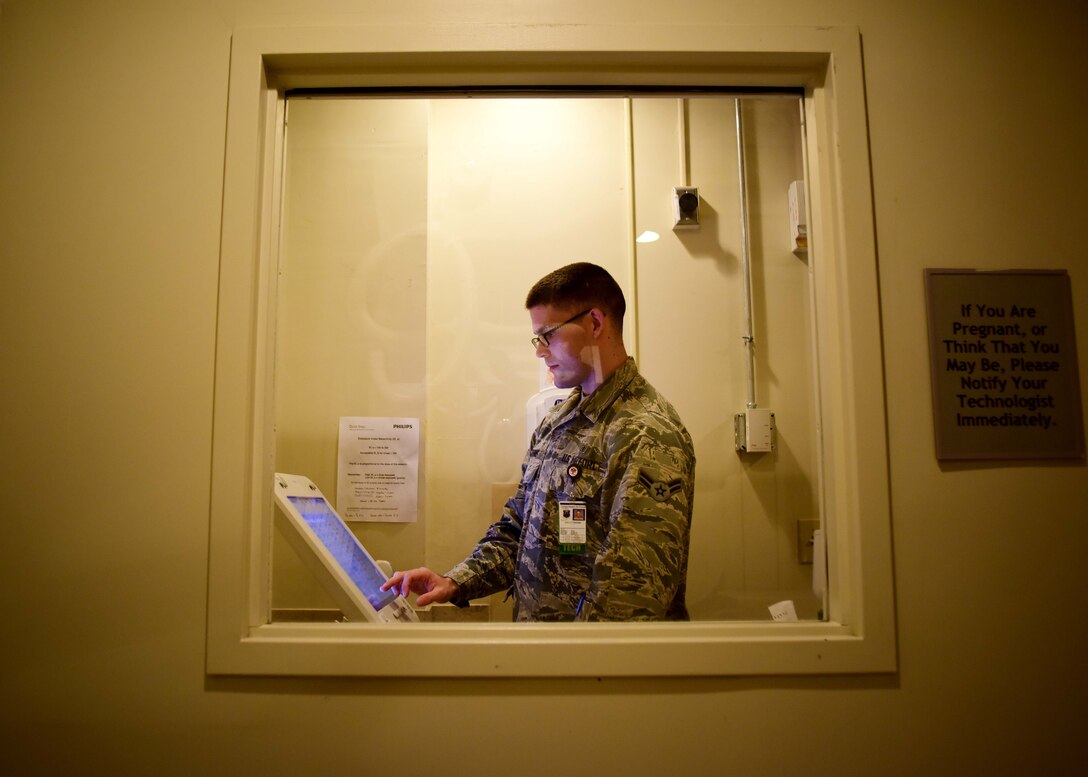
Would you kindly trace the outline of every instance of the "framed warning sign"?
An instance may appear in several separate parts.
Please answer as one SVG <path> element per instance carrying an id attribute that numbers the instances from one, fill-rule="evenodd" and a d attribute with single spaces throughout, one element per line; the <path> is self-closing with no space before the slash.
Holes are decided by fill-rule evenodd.
<path id="1" fill-rule="evenodd" d="M 998 459 L 1083 459 L 1085 454 L 1083 422 L 1070 280 L 1066 271 L 983 271 L 956 269 L 925 269 L 934 422 L 937 459 L 945 460 Z"/>

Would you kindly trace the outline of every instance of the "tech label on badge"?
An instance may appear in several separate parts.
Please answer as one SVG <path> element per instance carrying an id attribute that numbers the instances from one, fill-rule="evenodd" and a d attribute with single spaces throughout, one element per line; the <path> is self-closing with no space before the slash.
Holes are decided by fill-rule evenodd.
<path id="1" fill-rule="evenodd" d="M 560 501 L 559 506 L 559 531 L 560 553 L 566 555 L 581 554 L 585 552 L 587 532 L 587 508 L 585 502 L 567 501 Z"/>

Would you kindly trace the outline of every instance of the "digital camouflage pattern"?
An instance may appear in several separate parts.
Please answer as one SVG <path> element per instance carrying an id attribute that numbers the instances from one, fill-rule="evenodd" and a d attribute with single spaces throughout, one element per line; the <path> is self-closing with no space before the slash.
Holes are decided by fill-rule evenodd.
<path id="1" fill-rule="evenodd" d="M 515 599 L 514 620 L 522 621 L 621 620 L 686 620 L 685 589 L 693 498 L 695 457 L 692 442 L 676 411 L 640 374 L 630 358 L 588 398 L 576 387 L 569 398 L 549 413 L 533 434 L 517 491 L 469 557 L 446 574 L 461 586 L 457 604 L 509 588 Z M 585 502 L 588 511 L 585 552 L 564 556 L 559 545 L 558 504 L 562 501 Z"/>

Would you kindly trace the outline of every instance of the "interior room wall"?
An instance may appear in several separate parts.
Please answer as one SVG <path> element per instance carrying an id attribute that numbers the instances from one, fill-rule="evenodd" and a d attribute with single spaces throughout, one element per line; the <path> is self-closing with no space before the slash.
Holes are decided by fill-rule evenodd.
<path id="1" fill-rule="evenodd" d="M 426 101 L 291 99 L 287 111 L 283 221 L 275 316 L 276 360 L 275 384 L 276 472 L 306 474 L 335 505 L 338 491 L 338 433 L 340 416 L 425 418 L 426 376 L 428 157 L 428 106 Z M 331 608 L 331 600 L 278 531 L 274 536 L 272 606 L 278 609 Z M 397 561 L 419 555 L 424 545 L 424 523 L 412 522 L 390 526 L 370 523 L 366 545 L 377 557 Z"/>
<path id="2" fill-rule="evenodd" d="M 814 414 L 812 326 L 808 257 L 793 254 L 788 238 L 788 189 L 791 181 L 803 179 L 799 100 L 783 97 L 742 100 L 750 289 L 745 288 L 735 103 L 731 97 L 703 97 L 684 100 L 634 99 L 632 120 L 636 233 L 649 228 L 662 234 L 662 240 L 638 246 L 639 353 L 654 384 L 676 405 L 693 437 L 697 459 L 688 596 L 693 617 L 700 620 L 769 619 L 768 606 L 786 599 L 793 601 L 800 618 L 817 618 L 821 603 L 812 593 L 812 565 L 798 563 L 797 520 L 819 519 L 817 453 L 818 424 Z M 774 453 L 736 453 L 733 417 L 751 403 L 773 411 L 778 425 Z M 700 189 L 700 229 L 673 231 L 670 191 L 685 182 Z M 752 390 L 748 386 L 745 297 L 751 294 Z"/>
<path id="3" fill-rule="evenodd" d="M 254 0 L 141 1 L 7 0 L 0 8 L 0 343 L 0 442 L 6 503 L 0 727 L 7 767 L 15 773 L 178 774 L 397 772 L 711 774 L 1063 774 L 1085 759 L 1083 702 L 1088 686 L 1082 550 L 1088 546 L 1088 481 L 1082 464 L 939 465 L 933 452 L 922 272 L 928 266 L 1068 268 L 1079 313 L 1088 294 L 1081 222 L 1088 203 L 1082 83 L 1088 70 L 1088 12 L 1079 0 L 979 5 L 967 0 L 787 0 L 769 5 L 695 0 L 682 8 L 650 2 L 516 4 L 476 0 L 399 5 L 341 0 Z M 623 45 L 616 20 L 638 23 L 857 25 L 863 45 L 883 328 L 899 667 L 892 675 L 840 677 L 444 681 L 205 677 L 204 648 L 212 403 L 223 147 L 231 31 L 236 25 L 401 24 L 417 28 L 421 47 L 443 45 L 436 23 L 478 24 L 481 37 L 517 32 L 519 24 L 548 25 L 559 42 L 567 25 L 599 24 L 602 44 Z M 1085 316 L 1077 317 L 1081 386 L 1088 385 Z"/>
<path id="4" fill-rule="evenodd" d="M 533 332 L 523 303 L 531 284 L 548 272 L 571 261 L 594 261 L 612 271 L 622 288 L 631 288 L 627 238 L 626 149 L 622 143 L 624 116 L 622 101 L 573 98 L 554 101 L 511 99 L 432 100 L 429 153 L 433 195 L 427 228 L 433 236 L 429 246 L 428 403 L 427 546 L 424 561 L 442 573 L 464 558 L 497 515 L 491 493 L 509 496 L 515 489 L 526 448 L 526 401 L 545 386 L 530 339 Z"/>

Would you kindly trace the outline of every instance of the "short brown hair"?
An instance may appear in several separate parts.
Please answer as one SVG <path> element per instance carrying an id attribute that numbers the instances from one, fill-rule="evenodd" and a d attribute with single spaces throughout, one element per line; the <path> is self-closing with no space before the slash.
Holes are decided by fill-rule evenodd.
<path id="1" fill-rule="evenodd" d="M 603 267 L 587 262 L 577 262 L 557 269 L 537 281 L 528 293 L 525 305 L 527 309 L 541 305 L 583 307 L 597 307 L 614 318 L 617 325 L 621 329 L 626 306 L 622 290 L 614 279 Z"/>

